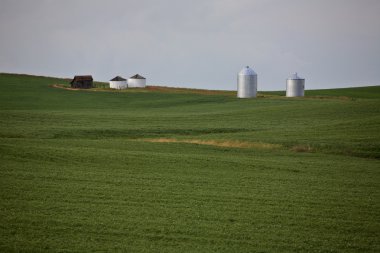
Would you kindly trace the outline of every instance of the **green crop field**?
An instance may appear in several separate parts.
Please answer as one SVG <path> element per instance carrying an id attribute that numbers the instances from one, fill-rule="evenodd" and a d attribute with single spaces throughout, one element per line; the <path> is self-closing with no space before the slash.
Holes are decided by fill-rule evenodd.
<path id="1" fill-rule="evenodd" d="M 90 91 L 81 91 L 50 87 L 55 84 L 66 86 L 69 80 L 24 75 L 0 74 L 0 252 L 380 252 L 380 86 L 344 89 L 306 91 L 305 98 L 284 98 L 281 92 L 264 92 L 256 99 L 236 99 L 232 92 L 206 92 L 191 90 L 153 88 L 142 90 L 112 91 L 103 87 Z"/>

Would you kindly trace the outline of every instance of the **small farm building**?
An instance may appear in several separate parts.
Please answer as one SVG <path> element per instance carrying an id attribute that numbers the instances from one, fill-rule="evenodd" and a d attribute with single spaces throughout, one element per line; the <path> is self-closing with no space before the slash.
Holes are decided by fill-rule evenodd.
<path id="1" fill-rule="evenodd" d="M 146 86 L 146 78 L 138 74 L 137 74 L 129 78 L 128 79 L 128 87 L 143 88 L 147 87 Z"/>
<path id="2" fill-rule="evenodd" d="M 91 75 L 86 75 L 82 76 L 75 76 L 73 80 L 71 82 L 71 87 L 74 88 L 80 88 L 85 89 L 92 88 L 93 86 L 93 79 Z"/>
<path id="3" fill-rule="evenodd" d="M 256 97 L 257 89 L 257 75 L 253 69 L 252 69 L 248 66 L 247 66 L 241 70 L 238 74 L 237 81 L 237 97 L 240 98 L 249 98 Z"/>
<path id="4" fill-rule="evenodd" d="M 120 76 L 117 76 L 115 77 L 109 81 L 110 88 L 115 89 L 126 89 L 128 87 L 127 82 L 128 81 Z"/>

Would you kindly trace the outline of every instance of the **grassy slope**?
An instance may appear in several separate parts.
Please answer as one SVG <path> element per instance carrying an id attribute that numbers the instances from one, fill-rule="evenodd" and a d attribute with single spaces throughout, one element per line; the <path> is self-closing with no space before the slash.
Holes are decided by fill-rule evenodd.
<path id="1" fill-rule="evenodd" d="M 380 90 L 380 86 L 366 86 L 368 87 L 364 87 L 342 88 L 333 89 L 311 90 L 306 90 L 305 92 L 306 96 L 316 96 L 339 97 L 344 96 L 352 98 L 372 98 L 377 99 L 379 98 Z M 272 92 L 264 92 L 264 94 L 285 95 L 285 91 L 274 91 Z"/>
<path id="2" fill-rule="evenodd" d="M 106 92 L 70 91 L 48 87 L 48 85 L 67 81 L 49 78 L 0 74 L 0 250 L 28 252 L 139 251 L 192 252 L 319 252 L 323 251 L 379 252 L 380 164 L 380 135 L 378 129 L 380 121 L 380 98 L 379 87 L 357 88 L 353 99 L 336 98 L 326 99 L 307 98 L 289 99 L 278 97 L 242 100 L 222 94 L 209 96 L 188 93 L 138 92 Z M 280 149 L 242 149 L 178 143 L 147 143 L 139 139 L 156 137 L 210 140 L 240 140 L 283 145 Z M 352 96 L 352 88 L 334 91 L 310 91 L 315 96 Z M 300 153 L 291 151 L 296 147 L 311 147 L 312 153 Z"/>

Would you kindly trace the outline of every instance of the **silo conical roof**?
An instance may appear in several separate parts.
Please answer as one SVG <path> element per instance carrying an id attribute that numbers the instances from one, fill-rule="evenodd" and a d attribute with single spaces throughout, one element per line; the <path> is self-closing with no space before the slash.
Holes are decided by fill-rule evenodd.
<path id="1" fill-rule="evenodd" d="M 138 74 L 135 75 L 130 77 L 130 79 L 146 79 L 146 78 Z"/>
<path id="2" fill-rule="evenodd" d="M 126 79 L 125 79 L 120 76 L 117 76 L 112 79 L 109 81 L 126 81 Z"/>
<path id="3" fill-rule="evenodd" d="M 297 72 L 293 74 L 287 79 L 296 80 L 303 80 L 304 78 L 299 77 L 297 73 Z"/>
<path id="4" fill-rule="evenodd" d="M 239 75 L 257 75 L 253 69 L 248 66 L 246 66 L 246 67 L 242 69 L 239 73 Z"/>

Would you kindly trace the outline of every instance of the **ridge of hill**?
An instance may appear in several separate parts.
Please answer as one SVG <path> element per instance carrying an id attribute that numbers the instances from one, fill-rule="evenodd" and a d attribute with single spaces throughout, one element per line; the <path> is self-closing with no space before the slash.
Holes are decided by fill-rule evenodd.
<path id="1" fill-rule="evenodd" d="M 110 89 L 107 82 L 94 81 L 94 88 L 90 90 L 101 91 L 128 92 L 152 92 L 175 93 L 190 93 L 208 95 L 220 95 L 235 96 L 237 91 L 221 90 L 214 90 L 193 88 L 173 87 L 158 85 L 148 85 L 145 89 L 135 88 L 131 88 L 123 90 L 118 90 Z M 380 98 L 380 84 L 375 86 L 368 86 L 352 87 L 342 88 L 320 89 L 306 90 L 305 93 L 306 97 L 339 97 L 362 98 Z M 54 80 L 56 83 L 50 85 L 58 88 L 65 88 L 70 87 L 70 81 L 73 79 L 67 78 L 61 78 L 26 74 L 4 73 L 0 73 L 0 75 L 17 77 L 22 78 L 42 78 Z M 259 91 L 258 97 L 279 96 L 285 96 L 285 91 Z"/>

